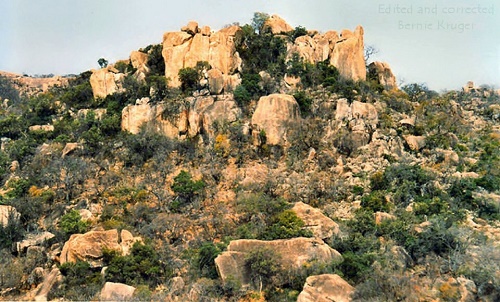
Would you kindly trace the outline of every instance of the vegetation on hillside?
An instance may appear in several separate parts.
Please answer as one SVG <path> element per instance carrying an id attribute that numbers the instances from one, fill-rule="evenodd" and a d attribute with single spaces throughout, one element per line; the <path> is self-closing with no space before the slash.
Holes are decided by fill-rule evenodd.
<path id="1" fill-rule="evenodd" d="M 167 113 L 173 112 L 198 90 L 202 71 L 211 68 L 206 61 L 180 71 L 181 89 L 167 88 L 160 44 L 146 47 L 150 72 L 144 81 L 137 80 L 131 65 L 121 62 L 114 67 L 127 74 L 123 84 L 125 91 L 94 100 L 89 80 L 91 73 L 85 72 L 72 79 L 67 87 L 53 87 L 47 92 L 30 97 L 18 94 L 9 79 L 0 76 L 0 98 L 11 100 L 0 108 L 0 135 L 2 142 L 0 153 L 0 204 L 14 207 L 19 214 L 9 213 L 4 224 L 0 224 L 0 293 L 17 297 L 41 282 L 31 273 L 37 268 L 48 269 L 57 265 L 64 277 L 62 283 L 49 297 L 73 300 L 93 300 L 106 281 L 126 283 L 137 287 L 137 300 L 163 300 L 176 294 L 181 300 L 196 294 L 207 299 L 235 301 L 263 298 L 270 301 L 294 301 L 308 276 L 335 272 L 356 288 L 353 299 L 361 301 L 409 301 L 417 295 L 430 299 L 457 300 L 461 294 L 456 285 L 445 280 L 464 277 L 475 284 L 477 297 L 500 298 L 498 231 L 500 216 L 500 171 L 499 95 L 487 87 L 471 93 L 454 91 L 437 93 L 418 83 L 406 85 L 400 90 L 385 91 L 374 76 L 358 82 L 342 78 L 337 69 L 327 62 L 309 63 L 296 54 L 286 61 L 286 38 L 292 41 L 308 32 L 300 26 L 284 38 L 261 30 L 267 14 L 256 14 L 252 24 L 242 26 L 243 35 L 237 49 L 243 61 L 242 83 L 231 93 L 245 116 L 234 123 L 214 124 L 213 140 L 200 140 L 198 136 L 172 140 L 144 126 L 136 136 L 120 130 L 121 114 L 124 107 L 148 96 L 152 103 L 165 102 Z M 289 272 L 279 265 L 280 256 L 269 249 L 256 249 L 244 257 L 245 268 L 250 272 L 252 290 L 244 288 L 237 280 L 220 281 L 214 260 L 233 239 L 271 240 L 313 236 L 312 232 L 291 208 L 297 200 L 316 207 L 340 225 L 340 233 L 326 240 L 327 244 L 342 254 L 343 260 L 324 265 L 311 260 L 299 271 Z M 60 265 L 55 257 L 49 256 L 61 248 L 71 235 L 98 229 L 125 229 L 142 238 L 144 242 L 134 244 L 127 256 L 104 249 L 105 274 L 85 261 Z M 246 125 L 259 97 L 283 90 L 297 99 L 302 117 L 301 124 L 288 131 L 286 145 L 271 145 L 266 142 L 266 132 L 249 135 Z M 345 125 L 335 119 L 336 105 L 341 98 L 373 105 L 379 116 L 375 129 L 369 129 L 369 139 L 361 148 L 347 138 L 353 125 Z M 41 244 L 39 253 L 15 250 L 15 243 L 46 230 L 56 235 L 52 241 Z M 405 141 L 408 136 L 425 137 L 425 146 L 415 149 Z M 301 78 L 298 87 L 287 88 L 282 84 L 285 74 Z M 54 131 L 28 130 L 31 125 L 53 124 Z M 184 286 L 170 290 L 174 277 L 183 277 Z M 66 143 L 78 143 L 78 148 L 62 156 Z M 93 219 L 84 219 L 79 210 L 91 210 Z M 101 117 L 95 109 L 108 109 Z M 415 122 L 399 123 L 410 118 Z"/>

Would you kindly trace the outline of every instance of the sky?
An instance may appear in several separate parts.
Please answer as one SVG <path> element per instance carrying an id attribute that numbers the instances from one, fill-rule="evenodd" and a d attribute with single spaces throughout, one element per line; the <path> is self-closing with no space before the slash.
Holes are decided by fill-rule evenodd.
<path id="1" fill-rule="evenodd" d="M 201 26 L 208 25 L 215 31 L 227 24 L 238 22 L 243 25 L 251 22 L 254 11 L 280 15 L 293 27 L 300 26 L 325 32 L 329 30 L 355 29 L 358 24 L 364 26 L 364 44 L 374 46 L 379 52 L 370 59 L 389 63 L 400 85 L 412 83 L 425 83 L 430 88 L 438 91 L 458 89 L 471 79 L 478 85 L 485 84 L 500 88 L 500 2 L 493 0 L 259 0 L 192 0 L 186 1 L 142 0 L 0 0 L 0 70 L 18 73 L 35 74 L 77 74 L 93 68 L 98 68 L 97 60 L 103 56 L 110 62 L 128 58 L 131 51 L 152 44 L 162 43 L 163 32 L 177 31 L 190 20 L 196 20 Z"/>

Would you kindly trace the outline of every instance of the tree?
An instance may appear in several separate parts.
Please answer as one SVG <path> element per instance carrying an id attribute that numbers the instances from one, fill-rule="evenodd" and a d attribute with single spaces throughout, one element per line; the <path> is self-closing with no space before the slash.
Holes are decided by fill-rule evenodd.
<path id="1" fill-rule="evenodd" d="M 375 46 L 371 45 L 366 45 L 364 49 L 364 59 L 366 64 L 368 64 L 369 59 L 374 55 L 378 53 L 379 53 L 379 51 Z"/>
<path id="2" fill-rule="evenodd" d="M 174 182 L 171 188 L 177 195 L 176 202 L 172 206 L 174 210 L 178 210 L 179 207 L 185 204 L 190 203 L 194 201 L 195 197 L 199 195 L 205 186 L 205 183 L 201 180 L 193 181 L 190 173 L 184 170 L 183 170 L 174 178 Z"/>
<path id="3" fill-rule="evenodd" d="M 270 249 L 262 248 L 258 248 L 249 252 L 245 259 L 245 266 L 250 273 L 251 280 L 256 288 L 258 287 L 259 291 L 262 291 L 263 287 L 272 288 L 279 284 L 278 276 L 282 271 L 283 269 L 280 263 L 281 256 L 275 252 Z"/>
<path id="4" fill-rule="evenodd" d="M 255 12 L 253 16 L 251 25 L 255 32 L 259 33 L 260 34 L 265 23 L 270 17 L 269 14 L 261 12 Z"/>
<path id="5" fill-rule="evenodd" d="M 102 68 L 106 68 L 108 65 L 108 60 L 107 60 L 104 58 L 100 58 L 98 61 L 98 63 L 101 69 Z"/>

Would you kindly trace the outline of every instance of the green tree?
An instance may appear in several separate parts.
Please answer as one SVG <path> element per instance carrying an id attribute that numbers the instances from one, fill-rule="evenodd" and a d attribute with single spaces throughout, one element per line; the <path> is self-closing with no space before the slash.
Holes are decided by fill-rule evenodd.
<path id="1" fill-rule="evenodd" d="M 133 285 L 147 284 L 152 289 L 162 282 L 163 278 L 167 278 L 170 276 L 170 272 L 166 270 L 160 261 L 160 258 L 154 247 L 149 244 L 143 244 L 136 241 L 132 247 L 130 255 L 124 256 L 118 255 L 117 251 L 103 250 L 104 259 L 108 266 L 105 276 L 106 281 L 117 282 Z"/>
<path id="2" fill-rule="evenodd" d="M 90 222 L 83 221 L 79 212 L 75 210 L 71 210 L 71 211 L 61 217 L 61 221 L 59 222 L 59 226 L 62 232 L 68 237 L 72 234 L 81 234 L 86 232 L 90 226 Z"/>
<path id="3" fill-rule="evenodd" d="M 171 188 L 177 195 L 176 203 L 172 205 L 174 209 L 178 209 L 182 206 L 194 201 L 196 197 L 200 195 L 205 186 L 204 180 L 193 181 L 190 173 L 184 170 L 183 170 L 174 178 L 174 182 Z"/>
<path id="4" fill-rule="evenodd" d="M 285 210 L 277 215 L 273 218 L 271 223 L 264 233 L 262 234 L 261 238 L 266 240 L 285 239 L 293 238 L 298 237 L 312 237 L 312 232 L 306 229 L 303 221 L 291 210 Z"/>
<path id="5" fill-rule="evenodd" d="M 107 60 L 104 58 L 100 58 L 99 60 L 98 58 L 98 63 L 101 69 L 102 68 L 106 68 L 108 65 L 108 60 Z"/>
<path id="6" fill-rule="evenodd" d="M 278 254 L 270 249 L 262 248 L 258 248 L 249 252 L 245 258 L 245 268 L 249 271 L 253 286 L 261 291 L 264 289 L 272 288 L 280 284 L 279 275 L 282 273 L 283 269 L 280 263 L 281 255 Z"/>
<path id="7" fill-rule="evenodd" d="M 270 18 L 269 14 L 261 12 L 255 12 L 252 19 L 251 25 L 254 30 L 254 32 L 261 33 L 261 32 L 266 21 Z"/>

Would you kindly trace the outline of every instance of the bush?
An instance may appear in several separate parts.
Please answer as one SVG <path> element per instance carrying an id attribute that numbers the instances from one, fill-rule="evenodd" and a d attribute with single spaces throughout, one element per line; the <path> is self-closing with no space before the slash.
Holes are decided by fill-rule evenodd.
<path id="1" fill-rule="evenodd" d="M 188 67 L 180 69 L 178 75 L 181 82 L 181 87 L 182 91 L 186 92 L 190 92 L 197 89 L 200 78 L 199 74 L 198 73 L 195 69 L 190 67 Z"/>
<path id="2" fill-rule="evenodd" d="M 102 277 L 99 270 L 92 269 L 89 263 L 84 261 L 77 261 L 76 263 L 66 262 L 59 267 L 61 274 L 65 277 L 63 283 L 56 291 L 57 292 L 50 294 L 59 297 L 63 297 L 66 299 L 83 301 L 84 300 L 92 300 L 99 291 L 101 289 Z"/>
<path id="3" fill-rule="evenodd" d="M 305 91 L 298 91 L 293 95 L 297 102 L 299 106 L 301 113 L 305 114 L 310 113 L 312 103 L 312 99 L 306 95 Z"/>
<path id="4" fill-rule="evenodd" d="M 291 42 L 294 43 L 296 39 L 297 38 L 301 36 L 306 36 L 308 33 L 306 28 L 301 26 L 298 26 L 292 31 L 288 33 L 288 35 L 290 39 Z"/>
<path id="5" fill-rule="evenodd" d="M 8 99 L 12 102 L 16 103 L 18 102 L 20 98 L 19 93 L 11 81 L 11 80 L 6 77 L 2 75 L 0 75 L 0 99 Z"/>
<path id="6" fill-rule="evenodd" d="M 150 289 L 154 289 L 158 284 L 170 277 L 170 271 L 165 269 L 161 262 L 158 254 L 152 246 L 148 244 L 144 244 L 137 242 L 132 246 L 130 255 L 124 256 L 119 256 L 116 251 L 103 250 L 104 259 L 108 266 L 105 276 L 105 281 L 123 283 L 131 285 L 148 285 Z"/>
<path id="7" fill-rule="evenodd" d="M 234 94 L 234 98 L 238 105 L 243 108 L 249 103 L 252 98 L 252 96 L 245 87 L 246 86 L 240 85 L 238 85 L 235 89 L 233 93 Z"/>
<path id="8" fill-rule="evenodd" d="M 81 216 L 79 212 L 75 210 L 71 210 L 71 211 L 61 217 L 59 224 L 61 230 L 68 238 L 72 234 L 81 234 L 86 232 L 90 226 L 90 222 L 86 221 L 82 221 Z"/>
<path id="9" fill-rule="evenodd" d="M 279 277 L 283 270 L 280 264 L 280 255 L 269 249 L 259 248 L 249 252 L 245 258 L 245 267 L 250 273 L 251 282 L 256 289 L 262 290 L 264 288 L 269 289 L 281 284 Z"/>
<path id="10" fill-rule="evenodd" d="M 370 211 L 375 212 L 379 211 L 388 212 L 391 210 L 391 204 L 386 200 L 384 191 L 378 191 L 376 190 L 367 195 L 363 196 L 361 200 L 361 207 Z"/>
<path id="11" fill-rule="evenodd" d="M 312 232 L 306 229 L 303 221 L 291 210 L 285 210 L 272 218 L 271 223 L 260 237 L 260 239 L 268 240 L 285 239 L 293 238 L 298 237 L 312 237 Z"/>
<path id="12" fill-rule="evenodd" d="M 184 170 L 183 170 L 174 178 L 174 182 L 171 188 L 177 195 L 177 203 L 172 205 L 172 210 L 177 210 L 181 207 L 185 205 L 194 201 L 196 197 L 200 195 L 206 184 L 201 180 L 193 181 L 190 173 Z"/>
<path id="13" fill-rule="evenodd" d="M 222 251 L 221 246 L 215 244 L 211 242 L 205 242 L 200 247 L 197 252 L 197 256 L 195 261 L 195 265 L 200 276 L 212 279 L 217 279 L 218 275 L 214 260 Z"/>

